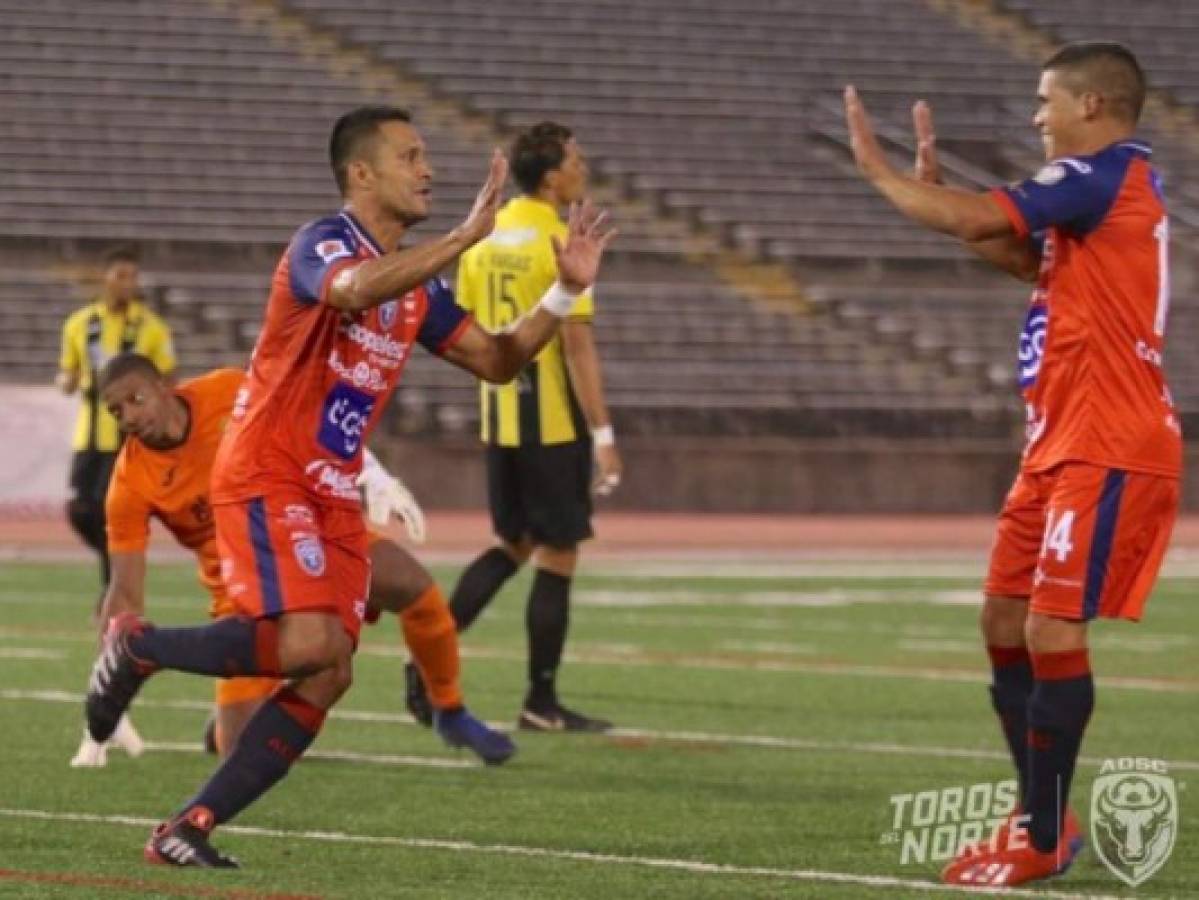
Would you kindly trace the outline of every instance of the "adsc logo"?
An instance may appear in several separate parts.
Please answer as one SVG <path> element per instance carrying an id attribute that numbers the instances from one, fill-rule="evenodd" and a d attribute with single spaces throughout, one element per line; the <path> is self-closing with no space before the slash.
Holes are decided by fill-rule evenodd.
<path id="1" fill-rule="evenodd" d="M 1105 760 L 1093 785 L 1091 801 L 1091 829 L 1094 846 L 1101 861 L 1118 877 L 1132 887 L 1142 884 L 1162 868 L 1172 852 L 1177 834 L 1179 818 L 1176 786 L 1163 761 L 1138 757 Z"/>

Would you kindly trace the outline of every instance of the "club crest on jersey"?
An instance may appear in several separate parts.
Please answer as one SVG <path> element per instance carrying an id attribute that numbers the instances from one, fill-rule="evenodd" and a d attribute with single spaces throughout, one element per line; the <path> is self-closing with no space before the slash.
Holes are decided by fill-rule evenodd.
<path id="1" fill-rule="evenodd" d="M 383 304 L 378 308 L 379 314 L 379 320 L 383 329 L 388 330 L 392 328 L 397 318 L 398 301 L 392 300 Z"/>
<path id="2" fill-rule="evenodd" d="M 326 564 L 324 551 L 319 537 L 312 534 L 293 535 L 293 552 L 298 563 L 307 574 L 313 577 L 318 577 L 324 573 Z"/>
<path id="3" fill-rule="evenodd" d="M 352 252 L 345 242 L 339 239 L 332 239 L 319 242 L 315 246 L 315 252 L 326 265 L 338 259 L 352 257 Z"/>
<path id="4" fill-rule="evenodd" d="M 1048 321 L 1048 311 L 1045 306 L 1037 304 L 1030 307 L 1019 341 L 1018 356 L 1018 383 L 1022 389 L 1030 386 L 1035 382 L 1040 369 L 1044 353 Z"/>

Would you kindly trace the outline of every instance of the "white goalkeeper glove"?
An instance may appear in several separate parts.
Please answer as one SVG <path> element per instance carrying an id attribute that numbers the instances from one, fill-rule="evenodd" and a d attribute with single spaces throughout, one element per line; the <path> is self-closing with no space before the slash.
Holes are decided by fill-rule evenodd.
<path id="1" fill-rule="evenodd" d="M 105 767 L 107 762 L 107 751 L 110 746 L 116 746 L 123 750 L 131 757 L 138 757 L 144 752 L 145 744 L 126 714 L 121 718 L 115 731 L 109 741 L 103 744 L 96 742 L 85 729 L 81 743 L 70 763 L 72 768 Z"/>
<path id="2" fill-rule="evenodd" d="M 426 525 L 423 511 L 413 495 L 401 481 L 385 470 L 369 450 L 364 453 L 363 468 L 357 483 L 364 488 L 368 520 L 381 527 L 387 524 L 393 514 L 403 521 L 411 541 L 422 545 L 426 538 Z"/>

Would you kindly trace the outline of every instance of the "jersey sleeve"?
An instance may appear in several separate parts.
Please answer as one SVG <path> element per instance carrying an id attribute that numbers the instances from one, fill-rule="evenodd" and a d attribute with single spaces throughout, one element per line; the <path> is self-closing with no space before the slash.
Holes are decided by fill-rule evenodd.
<path id="1" fill-rule="evenodd" d="M 138 351 L 150 359 L 164 376 L 174 372 L 177 362 L 170 331 L 165 321 L 155 315 L 147 316 Z"/>
<path id="2" fill-rule="evenodd" d="M 1049 163 L 1031 178 L 1014 185 L 997 188 L 990 193 L 1000 204 L 1019 237 L 1024 238 L 1052 227 L 1058 227 L 1074 233 L 1085 234 L 1098 226 L 1114 202 L 1119 188 L 1107 172 L 1085 161 L 1072 158 L 1063 158 Z"/>
<path id="3" fill-rule="evenodd" d="M 343 221 L 339 217 L 319 220 L 303 227 L 294 237 L 288 251 L 290 286 L 292 294 L 302 302 L 312 304 L 327 301 L 329 285 L 336 273 L 356 262 L 353 241 Z"/>
<path id="4" fill-rule="evenodd" d="M 78 316 L 73 314 L 67 318 L 63 325 L 62 331 L 59 369 L 64 372 L 78 373 L 81 368 L 81 359 L 80 342 L 78 338 Z"/>
<path id="5" fill-rule="evenodd" d="M 441 355 L 456 342 L 473 320 L 472 316 L 455 302 L 453 292 L 445 281 L 438 277 L 429 280 L 425 286 L 428 304 L 425 318 L 417 337 L 420 344 L 427 350 L 434 354 Z"/>
<path id="6" fill-rule="evenodd" d="M 108 548 L 109 552 L 136 552 L 145 550 L 149 541 L 149 523 L 151 512 L 147 503 L 131 488 L 124 466 L 125 457 L 123 453 L 108 490 L 105 507 Z"/>

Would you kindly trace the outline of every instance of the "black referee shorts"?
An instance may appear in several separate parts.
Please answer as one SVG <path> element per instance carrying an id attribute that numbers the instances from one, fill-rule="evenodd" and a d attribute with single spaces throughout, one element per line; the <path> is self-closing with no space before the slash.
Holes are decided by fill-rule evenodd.
<path id="1" fill-rule="evenodd" d="M 592 448 L 590 439 L 561 444 L 508 447 L 488 445 L 486 451 L 489 503 L 495 533 L 508 542 L 515 543 L 526 537 L 541 545 L 566 549 L 592 536 L 591 518 L 592 508 L 590 488 L 592 473 Z"/>

